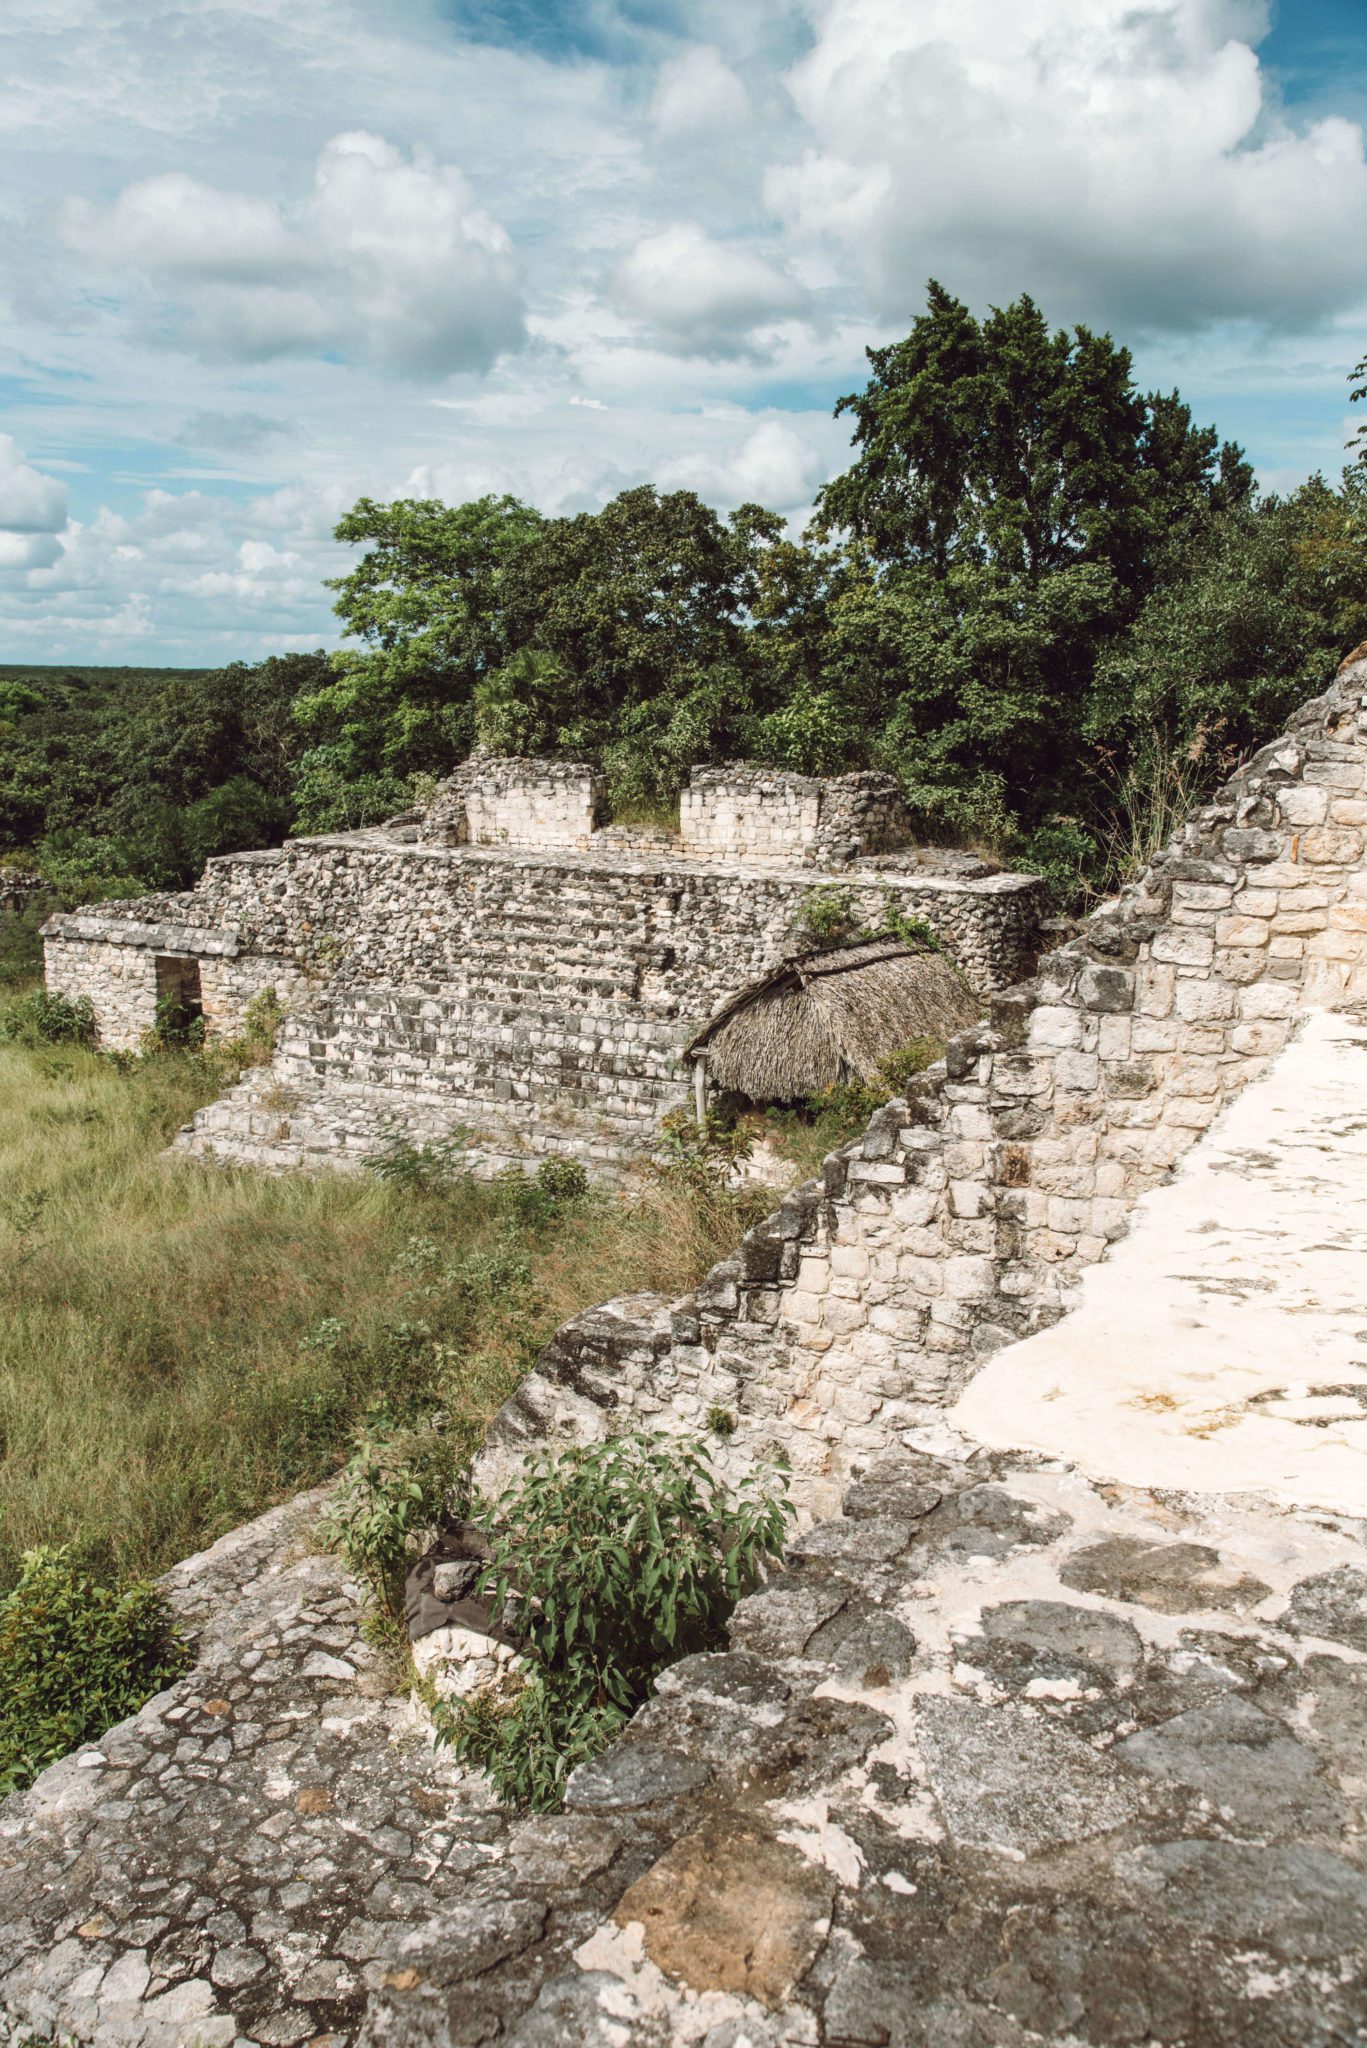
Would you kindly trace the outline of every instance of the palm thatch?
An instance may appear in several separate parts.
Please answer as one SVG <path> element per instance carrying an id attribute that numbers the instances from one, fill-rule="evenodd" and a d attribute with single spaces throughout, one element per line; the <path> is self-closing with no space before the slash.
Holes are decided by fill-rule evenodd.
<path id="1" fill-rule="evenodd" d="M 976 1020 L 981 1005 L 953 966 L 938 952 L 916 950 L 893 938 L 788 959 L 767 976 L 744 989 L 719 1010 L 687 1048 L 691 1059 L 706 1055 L 711 1085 L 758 1101 L 787 1102 L 815 1096 L 841 1081 L 871 1081 L 883 1060 L 915 1038 L 945 1039 Z"/>

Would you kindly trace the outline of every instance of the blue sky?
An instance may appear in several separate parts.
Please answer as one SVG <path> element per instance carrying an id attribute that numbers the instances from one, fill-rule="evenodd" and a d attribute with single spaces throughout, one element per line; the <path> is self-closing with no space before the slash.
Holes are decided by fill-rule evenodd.
<path id="1" fill-rule="evenodd" d="M 1349 368 L 1367 349 L 1367 12 L 1353 0 L 745 0 L 229 0 L 8 0 L 1 105 L 8 151 L 0 208 L 0 661 L 213 662 L 332 641 L 325 577 L 344 565 L 330 527 L 355 497 L 513 491 L 552 512 L 593 507 L 638 480 L 694 488 L 723 508 L 758 497 L 800 524 L 818 486 L 847 460 L 847 428 L 830 407 L 862 378 L 865 348 L 906 331 L 932 273 L 980 308 L 1030 289 L 1053 319 L 1106 325 L 1132 347 L 1143 384 L 1181 388 L 1200 416 L 1244 443 L 1271 489 L 1342 464 Z"/>

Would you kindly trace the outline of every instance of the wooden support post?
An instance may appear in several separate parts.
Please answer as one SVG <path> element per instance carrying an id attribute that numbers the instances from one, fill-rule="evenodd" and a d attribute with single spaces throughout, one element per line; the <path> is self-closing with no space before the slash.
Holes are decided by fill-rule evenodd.
<path id="1" fill-rule="evenodd" d="M 707 1112 L 707 1089 L 706 1054 L 695 1057 L 694 1065 L 694 1091 L 696 1120 L 700 1130 L 705 1127 Z"/>

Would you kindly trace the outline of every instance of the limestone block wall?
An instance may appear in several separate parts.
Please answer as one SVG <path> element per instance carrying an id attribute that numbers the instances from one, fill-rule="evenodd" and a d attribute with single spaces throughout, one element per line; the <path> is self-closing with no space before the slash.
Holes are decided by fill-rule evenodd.
<path id="1" fill-rule="evenodd" d="M 1282 1047 L 1302 1009 L 1367 999 L 1367 659 L 1357 659 L 1181 831 L 1159 860 L 1021 986 L 994 996 L 988 1023 L 951 1041 L 947 1057 L 757 1229 L 684 1301 L 632 1298 L 566 1326 L 496 1422 L 480 1467 L 483 1482 L 497 1485 L 528 1442 L 545 1433 L 595 1435 L 642 1422 L 696 1430 L 714 1404 L 728 1407 L 740 1424 L 729 1451 L 737 1462 L 781 1452 L 793 1461 L 799 1496 L 809 1513 L 830 1511 L 848 1474 L 907 1426 L 954 1398 L 984 1357 L 1060 1316 L 1071 1280 L 1121 1234 L 1136 1199 L 1165 1175 L 1239 1089 Z"/>
<path id="2" fill-rule="evenodd" d="M 680 802 L 681 843 L 687 853 L 743 860 L 841 866 L 864 856 L 907 845 L 911 837 L 909 812 L 894 777 L 872 771 L 820 779 L 740 764 L 727 767 L 695 767 Z"/>
<path id="3" fill-rule="evenodd" d="M 481 764 L 480 772 L 466 788 L 464 838 L 472 845 L 512 845 L 528 847 L 570 847 L 587 845 L 604 806 L 603 777 L 584 764 L 496 757 Z"/>
<path id="4" fill-rule="evenodd" d="M 821 785 L 816 779 L 743 766 L 695 768 L 680 800 L 680 828 L 683 847 L 690 852 L 799 862 L 815 843 L 820 817 Z"/>

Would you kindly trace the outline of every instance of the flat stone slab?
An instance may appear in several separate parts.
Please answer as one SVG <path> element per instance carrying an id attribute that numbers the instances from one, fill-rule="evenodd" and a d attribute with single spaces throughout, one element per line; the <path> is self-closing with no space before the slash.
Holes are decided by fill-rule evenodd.
<path id="1" fill-rule="evenodd" d="M 1140 2040 L 1183 2048 L 1321 2048 L 1367 2038 L 1366 1656 L 1360 1647 L 1364 1551 L 1353 1529 L 1256 1502 L 1180 1499 L 965 1445 L 957 1458 L 891 1454 L 852 1489 L 853 1513 L 803 1535 L 786 1570 L 736 1610 L 729 1648 L 676 1664 L 615 1746 L 574 1774 L 563 1815 L 523 1818 L 497 1810 L 484 1784 L 431 1750 L 362 1632 L 356 1587 L 310 1541 L 316 1498 L 273 1512 L 171 1574 L 171 1596 L 199 1654 L 186 1680 L 0 1808 L 0 2015 L 0 2043 L 25 2027 L 108 2048 L 504 2048 L 945 2048 L 1105 2048 Z"/>
<path id="2" fill-rule="evenodd" d="M 1140 1201 L 1129 1236 L 1084 1276 L 1072 1311 L 1054 1327 L 998 1352 L 963 1393 L 952 1418 L 973 1439 L 996 1447 L 1023 1446 L 1068 1459 L 1091 1473 L 1142 1485 L 1215 1493 L 1259 1492 L 1285 1503 L 1367 1517 L 1367 1024 L 1354 1016 L 1314 1012 L 1261 1078 L 1249 1084 L 1167 1184 Z"/>

